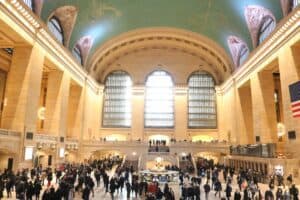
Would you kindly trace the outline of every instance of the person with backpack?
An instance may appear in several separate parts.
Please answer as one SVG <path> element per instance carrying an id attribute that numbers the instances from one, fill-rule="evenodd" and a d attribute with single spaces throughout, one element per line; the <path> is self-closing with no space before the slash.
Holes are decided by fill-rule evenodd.
<path id="1" fill-rule="evenodd" d="M 210 190 L 211 189 L 209 183 L 208 182 L 208 180 L 204 186 L 203 185 L 205 194 L 205 199 L 208 200 L 208 198 Z"/>
<path id="2" fill-rule="evenodd" d="M 131 190 L 131 186 L 129 182 L 130 181 L 126 181 L 126 185 L 125 183 L 127 194 L 127 199 L 131 198 L 130 197 Z"/>
<path id="3" fill-rule="evenodd" d="M 215 194 L 216 197 L 217 195 L 218 194 L 219 194 L 219 198 L 221 198 L 221 194 L 222 188 L 221 182 L 217 179 L 214 186 L 214 190 L 216 191 Z"/>
<path id="4" fill-rule="evenodd" d="M 290 189 L 290 194 L 293 199 L 294 200 L 299 200 L 298 194 L 299 196 L 299 191 L 297 187 L 296 188 L 295 184 L 292 184 L 292 187 Z"/>
<path id="5" fill-rule="evenodd" d="M 225 189 L 226 197 L 227 199 L 230 200 L 232 189 L 232 188 L 228 182 Z"/>

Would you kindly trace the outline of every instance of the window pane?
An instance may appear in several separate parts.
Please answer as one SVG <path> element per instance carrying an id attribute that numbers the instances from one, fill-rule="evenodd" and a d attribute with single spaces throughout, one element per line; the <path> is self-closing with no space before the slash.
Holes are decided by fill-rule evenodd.
<path id="1" fill-rule="evenodd" d="M 146 90 L 145 113 L 145 127 L 174 127 L 174 103 L 173 84 L 171 76 L 167 72 L 161 71 L 154 71 L 148 78 L 146 84 Z"/>
<path id="2" fill-rule="evenodd" d="M 271 17 L 267 17 L 261 26 L 259 32 L 259 44 L 261 44 L 271 33 L 275 28 L 276 25 L 274 21 Z"/>
<path id="3" fill-rule="evenodd" d="M 191 75 L 189 79 L 188 86 L 189 87 L 188 92 L 188 124 L 189 128 L 216 128 L 216 114 L 215 91 L 215 86 L 214 81 L 212 76 L 204 72 L 196 72 Z"/>
<path id="4" fill-rule="evenodd" d="M 300 0 L 293 0 L 293 8 L 295 8 L 300 4 Z"/>
<path id="5" fill-rule="evenodd" d="M 33 4 L 32 0 L 23 0 L 24 3 L 32 10 L 33 10 Z"/>
<path id="6" fill-rule="evenodd" d="M 77 61 L 82 65 L 82 57 L 80 49 L 76 46 L 75 46 L 72 52 Z"/>
<path id="7" fill-rule="evenodd" d="M 243 46 L 240 52 L 239 59 L 239 66 L 244 63 L 244 62 L 247 58 L 249 54 L 249 52 L 248 48 L 247 48 L 244 46 Z"/>
<path id="8" fill-rule="evenodd" d="M 103 126 L 114 127 L 131 127 L 131 89 L 132 83 L 130 78 L 128 74 L 124 72 L 120 71 L 116 71 L 109 75 L 106 80 L 105 85 L 104 105 L 103 110 Z"/>
<path id="9" fill-rule="evenodd" d="M 49 29 L 53 34 L 56 39 L 61 43 L 63 43 L 63 34 L 62 29 L 60 25 L 60 24 L 57 19 L 53 18 L 51 18 L 48 23 L 47 25 Z"/>

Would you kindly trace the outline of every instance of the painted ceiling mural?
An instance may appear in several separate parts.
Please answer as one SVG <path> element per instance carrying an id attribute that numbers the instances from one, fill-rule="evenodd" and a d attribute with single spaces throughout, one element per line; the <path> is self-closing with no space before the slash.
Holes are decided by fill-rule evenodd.
<path id="1" fill-rule="evenodd" d="M 126 32 L 140 28 L 155 27 L 172 27 L 187 30 L 207 36 L 216 42 L 230 54 L 230 50 L 227 42 L 227 38 L 232 35 L 236 36 L 245 42 L 251 51 L 253 47 L 251 38 L 245 17 L 245 8 L 249 6 L 256 5 L 266 8 L 275 16 L 277 23 L 283 17 L 280 0 L 44 0 L 41 17 L 45 22 L 57 8 L 64 6 L 72 6 L 76 7 L 78 12 L 68 45 L 71 50 L 82 37 L 91 37 L 93 44 L 90 50 L 89 57 L 104 43 L 114 37 Z"/>

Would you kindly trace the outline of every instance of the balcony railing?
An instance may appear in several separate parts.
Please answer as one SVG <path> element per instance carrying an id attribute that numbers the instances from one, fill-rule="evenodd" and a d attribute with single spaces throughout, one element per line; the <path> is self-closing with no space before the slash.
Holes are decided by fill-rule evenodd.
<path id="1" fill-rule="evenodd" d="M 272 158 L 276 157 L 276 144 L 268 143 L 270 144 L 259 144 L 247 145 L 243 145 L 231 146 L 230 149 L 230 154 L 233 155 L 251 156 L 255 157 L 259 157 Z"/>
<path id="2" fill-rule="evenodd" d="M 44 134 L 35 134 L 34 138 L 36 139 L 34 140 L 41 141 L 51 142 L 55 143 L 58 142 L 58 137 Z"/>

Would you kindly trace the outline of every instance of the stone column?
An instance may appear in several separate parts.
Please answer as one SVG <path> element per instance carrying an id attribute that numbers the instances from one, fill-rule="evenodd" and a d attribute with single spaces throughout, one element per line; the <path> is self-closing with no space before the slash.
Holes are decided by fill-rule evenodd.
<path id="1" fill-rule="evenodd" d="M 254 136 L 260 136 L 261 143 L 266 143 L 277 142 L 277 126 L 275 106 L 274 97 L 274 86 L 273 75 L 271 71 L 263 71 L 253 75 L 250 79 L 251 89 L 252 102 L 253 116 L 253 128 Z"/>
<path id="2" fill-rule="evenodd" d="M 84 96 L 85 96 L 83 112 L 83 121 L 82 119 L 83 125 L 83 130 L 81 134 L 81 139 L 84 140 L 99 139 L 99 132 L 101 127 L 102 121 L 102 117 L 103 97 L 104 88 L 102 85 L 97 92 L 93 91 L 87 84 L 84 90 Z"/>
<path id="3" fill-rule="evenodd" d="M 14 53 L 12 57 L 11 65 L 6 84 L 6 88 L 5 95 L 6 103 L 3 110 L 1 127 L 5 129 L 12 129 L 21 132 L 18 158 L 15 162 L 15 165 L 18 165 L 18 160 L 21 167 L 24 160 L 25 134 L 27 132 L 35 132 L 36 130 L 37 113 L 39 102 L 40 91 L 44 58 L 44 50 L 37 44 L 32 47 L 18 47 L 14 48 Z"/>
<path id="4" fill-rule="evenodd" d="M 238 89 L 238 103 L 237 107 L 241 108 L 240 109 L 241 118 L 239 122 L 240 128 L 240 143 L 243 144 L 254 144 L 255 140 L 253 132 L 253 122 L 252 107 L 252 103 L 251 90 L 250 86 L 246 85 L 248 86 L 243 86 L 239 88 Z"/>
<path id="5" fill-rule="evenodd" d="M 67 137 L 79 139 L 80 137 L 81 132 L 81 128 L 83 125 L 82 121 L 83 103 L 84 99 L 83 88 L 80 86 L 76 84 L 71 84 L 70 91 L 69 101 L 68 106 L 68 115 L 67 120 L 68 124 L 67 131 Z"/>
<path id="6" fill-rule="evenodd" d="M 67 129 L 67 122 L 68 104 L 70 85 L 70 76 L 65 73 L 61 71 L 53 71 L 48 73 L 48 77 L 47 90 L 45 116 L 45 133 L 60 137 L 65 137 Z"/>
<path id="7" fill-rule="evenodd" d="M 300 118 L 293 118 L 291 110 L 291 102 L 290 98 L 289 85 L 296 82 L 300 80 L 300 59 L 299 57 L 300 53 L 300 49 L 299 45 L 296 49 L 296 47 L 292 48 L 285 48 L 280 51 L 279 56 L 279 60 L 278 58 L 279 64 L 280 78 L 282 95 L 283 111 L 283 116 L 286 133 L 289 131 L 295 130 L 297 136 L 296 140 L 298 144 L 300 141 L 300 136 L 299 138 L 300 130 Z"/>
<path id="8" fill-rule="evenodd" d="M 6 102 L 4 106 L 2 117 L 2 122 L 1 127 L 7 129 L 11 129 L 23 132 L 25 128 L 27 132 L 28 131 L 35 131 L 36 127 L 38 104 L 39 100 L 43 66 L 44 58 L 44 52 L 40 46 L 36 45 L 32 47 L 16 47 L 12 58 L 11 65 L 6 84 L 5 98 Z"/>
<path id="9" fill-rule="evenodd" d="M 144 131 L 144 100 L 145 94 L 144 96 L 145 91 L 144 90 L 144 86 L 133 86 L 132 91 L 133 89 L 132 96 L 132 124 L 131 139 L 133 140 L 142 139 L 140 140 L 145 140 L 146 138 Z"/>
<path id="10" fill-rule="evenodd" d="M 53 167 L 60 163 L 64 162 L 64 158 L 60 158 L 60 149 L 65 147 L 64 142 L 61 141 L 60 138 L 66 139 L 67 129 L 68 105 L 70 85 L 70 76 L 62 71 L 56 70 L 58 71 L 53 71 L 49 72 L 48 76 L 47 89 L 46 101 L 45 112 L 45 127 L 44 129 L 46 134 L 49 134 L 57 137 L 56 159 L 53 159 Z"/>
<path id="11" fill-rule="evenodd" d="M 192 139 L 190 135 L 189 137 L 187 134 L 188 121 L 188 102 L 187 98 L 188 92 L 187 86 L 177 86 L 176 89 L 174 98 L 175 108 L 175 135 L 174 135 L 177 141 L 180 140 L 186 140 L 184 139 L 190 140 Z"/>

